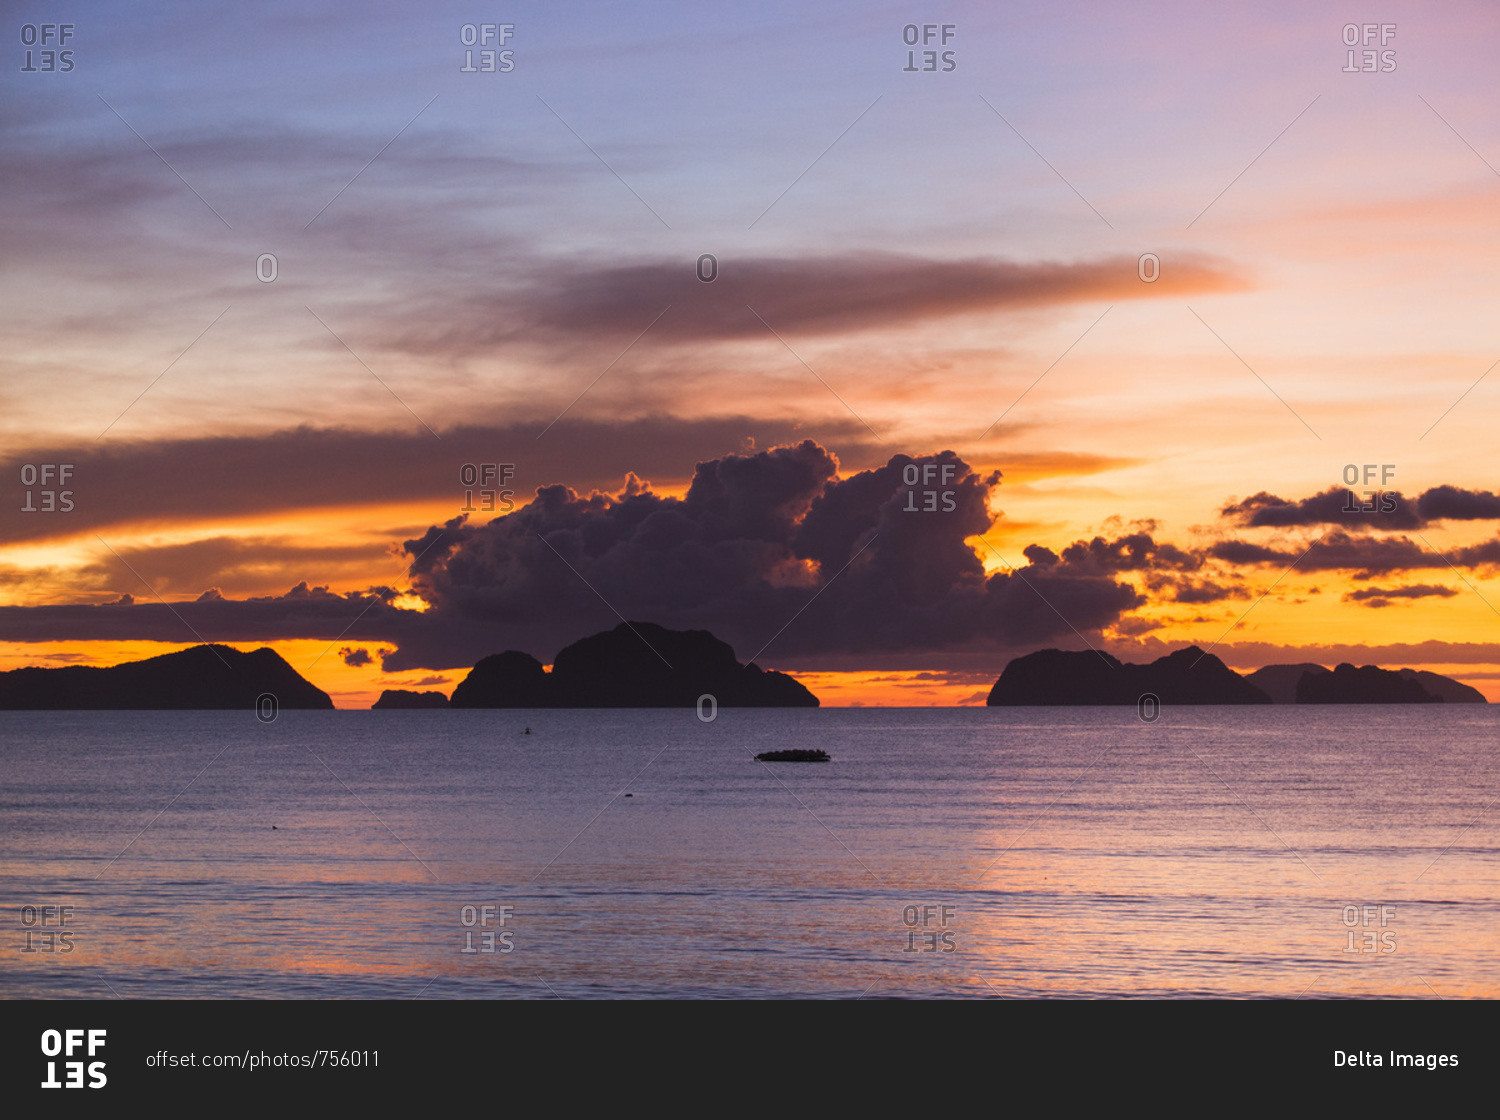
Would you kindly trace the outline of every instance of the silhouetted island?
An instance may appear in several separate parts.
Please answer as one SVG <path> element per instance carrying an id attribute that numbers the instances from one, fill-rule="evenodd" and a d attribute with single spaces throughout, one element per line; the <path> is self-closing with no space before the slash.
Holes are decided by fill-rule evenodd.
<path id="1" fill-rule="evenodd" d="M 1144 694 L 1154 694 L 1163 705 L 1270 704 L 1272 698 L 1228 668 L 1220 659 L 1196 646 L 1189 646 L 1144 665 L 1125 663 L 1108 654 L 1091 650 L 1078 652 L 1047 649 L 1016 658 L 1008 664 L 988 695 L 987 706 L 1057 705 L 1136 705 Z"/>
<path id="2" fill-rule="evenodd" d="M 1248 675 L 1246 679 L 1269 694 L 1275 703 L 1424 703 L 1439 700 L 1450 703 L 1488 703 L 1483 694 L 1476 689 L 1441 674 L 1407 668 L 1391 671 L 1372 666 L 1356 669 L 1351 665 L 1340 665 L 1343 677 L 1333 680 L 1337 672 L 1318 663 L 1268 665 Z"/>
<path id="3" fill-rule="evenodd" d="M 306 680 L 274 650 L 263 647 L 247 653 L 216 643 L 109 667 L 68 666 L 57 668 L 27 667 L 0 673 L 0 710 L 50 710 L 255 709 L 262 694 L 272 694 L 279 709 L 333 709 L 331 697 Z"/>
<path id="4" fill-rule="evenodd" d="M 1430 693 L 1448 703 L 1488 703 L 1486 697 L 1479 690 L 1446 676 L 1428 671 L 1421 671 L 1403 668 L 1396 671 L 1404 678 L 1415 680 Z"/>
<path id="5" fill-rule="evenodd" d="M 1443 699 L 1427 691 L 1419 681 L 1396 672 L 1369 665 L 1359 667 L 1343 662 L 1330 673 L 1305 673 L 1297 685 L 1297 703 L 1304 704 L 1440 703 Z"/>
<path id="6" fill-rule="evenodd" d="M 1324 666 L 1312 663 L 1278 664 L 1265 666 L 1247 675 L 1246 680 L 1268 694 L 1275 704 L 1292 704 L 1297 702 L 1297 687 L 1303 676 L 1309 673 L 1325 674 L 1331 671 Z"/>
<path id="7" fill-rule="evenodd" d="M 1335 671 L 1314 663 L 1268 665 L 1243 678 L 1195 645 L 1143 665 L 1124 663 L 1103 652 L 1043 650 L 1011 660 L 993 687 L 987 701 L 988 706 L 1137 704 L 1145 693 L 1154 694 L 1162 704 L 1279 704 L 1488 702 L 1480 691 L 1437 673 L 1407 669 L 1396 671 L 1342 664 Z"/>
<path id="8" fill-rule="evenodd" d="M 716 707 L 818 707 L 818 698 L 789 675 L 739 663 L 731 646 L 703 630 L 675 631 L 650 623 L 632 622 L 579 640 L 558 652 L 549 673 L 535 657 L 515 650 L 482 658 L 452 693 L 451 708 L 537 708 L 694 707 L 704 695 L 712 695 Z"/>
<path id="9" fill-rule="evenodd" d="M 449 707 L 449 700 L 443 693 L 434 691 L 385 690 L 372 706 L 372 710 L 382 710 L 403 709 L 408 710 L 431 709 L 445 709 Z"/>
<path id="10" fill-rule="evenodd" d="M 755 761 L 768 762 L 827 762 L 831 760 L 829 755 L 821 749 L 786 749 L 759 753 L 755 757 Z"/>

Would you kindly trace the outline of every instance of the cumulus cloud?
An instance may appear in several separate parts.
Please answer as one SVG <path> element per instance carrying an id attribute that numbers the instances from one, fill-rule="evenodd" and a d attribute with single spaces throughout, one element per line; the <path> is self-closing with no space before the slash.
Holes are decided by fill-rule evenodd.
<path id="1" fill-rule="evenodd" d="M 1061 559 L 1081 570 L 1090 569 L 1102 572 L 1116 572 L 1171 569 L 1195 572 L 1204 562 L 1202 555 L 1183 550 L 1169 543 L 1156 541 L 1149 532 L 1135 532 L 1110 540 L 1097 535 L 1088 541 L 1078 541 L 1063 550 Z"/>
<path id="2" fill-rule="evenodd" d="M 731 642 L 743 656 L 790 657 L 882 651 L 1023 645 L 1106 626 L 1143 601 L 1135 590 L 1094 566 L 1058 559 L 988 575 L 969 539 L 989 529 L 988 500 L 999 474 L 980 475 L 951 451 L 922 457 L 895 455 L 882 466 L 840 478 L 834 455 L 810 439 L 795 446 L 701 462 L 681 500 L 641 490 L 583 495 L 564 486 L 544 487 L 525 508 L 478 527 L 459 518 L 405 543 L 417 592 L 431 605 L 428 620 L 457 619 L 490 627 L 495 637 L 545 656 L 580 634 L 607 627 L 620 617 L 647 619 L 672 628 L 707 628 Z M 442 654 L 410 642 L 384 664 L 388 670 L 447 664 Z"/>

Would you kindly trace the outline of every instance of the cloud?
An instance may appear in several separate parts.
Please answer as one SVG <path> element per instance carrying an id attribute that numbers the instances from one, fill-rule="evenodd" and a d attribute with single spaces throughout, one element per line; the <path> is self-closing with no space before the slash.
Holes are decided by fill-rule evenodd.
<path id="1" fill-rule="evenodd" d="M 1340 530 L 1331 530 L 1308 546 L 1269 546 L 1237 539 L 1225 539 L 1208 546 L 1206 553 L 1213 558 L 1237 565 L 1279 565 L 1307 572 L 1326 570 L 1349 571 L 1357 581 L 1371 579 L 1377 575 L 1427 569 L 1449 570 L 1453 567 L 1487 567 L 1500 565 L 1500 538 L 1440 553 L 1405 536 L 1391 537 L 1356 536 Z"/>
<path id="2" fill-rule="evenodd" d="M 1369 608 L 1380 608 L 1392 605 L 1393 600 L 1435 597 L 1450 598 L 1458 595 L 1458 591 L 1438 585 L 1419 584 L 1392 588 L 1371 587 L 1358 589 L 1342 596 L 1344 601 L 1364 603 Z"/>
<path id="3" fill-rule="evenodd" d="M 583 493 L 562 484 L 539 487 L 529 505 L 480 524 L 461 514 L 402 543 L 411 588 L 378 587 L 342 595 L 303 580 L 285 594 L 238 599 L 204 593 L 191 602 L 0 608 L 0 622 L 11 639 L 264 641 L 306 638 L 381 645 L 385 671 L 459 669 L 502 649 L 519 648 L 548 659 L 565 644 L 616 624 L 621 615 L 681 629 L 710 629 L 748 658 L 845 669 L 885 662 L 906 669 L 927 650 L 979 657 L 1099 631 L 1146 601 L 1114 572 L 1151 554 L 1185 567 L 1185 553 L 1152 541 L 1091 542 L 1060 557 L 1045 549 L 1029 549 L 1025 565 L 987 574 L 972 540 L 990 529 L 990 500 L 1000 472 L 978 473 L 951 450 L 924 456 L 894 455 L 878 466 L 842 476 L 834 453 L 810 438 L 789 446 L 700 460 L 683 497 L 659 494 L 633 473 L 617 491 Z M 431 604 L 426 612 L 397 609 L 392 601 L 409 589 Z"/>
<path id="4" fill-rule="evenodd" d="M 729 641 L 744 656 L 780 659 L 981 645 L 992 647 L 1023 644 L 1107 625 L 1141 602 L 1136 591 L 1093 568 L 1059 560 L 987 576 L 968 539 L 989 529 L 988 499 L 999 475 L 979 475 L 951 451 L 922 457 L 895 455 L 885 465 L 840 478 L 833 454 L 809 439 L 797 445 L 701 462 L 683 499 L 643 491 L 582 495 L 564 486 L 545 487 L 526 508 L 478 527 L 457 519 L 406 542 L 416 591 L 432 606 L 428 617 L 488 625 L 514 645 L 546 657 L 569 639 L 608 626 L 616 616 L 645 619 L 674 628 L 707 628 Z M 406 645 L 384 665 L 389 670 L 454 664 L 454 652 Z"/>
<path id="5" fill-rule="evenodd" d="M 124 595 L 112 603 L 90 605 L 0 606 L 0 632 L 13 642 L 56 641 L 264 642 L 304 639 L 380 641 L 410 625 L 420 625 L 421 614 L 389 606 L 398 593 L 391 587 L 378 587 L 339 595 L 303 582 L 282 596 L 266 596 L 235 600 L 222 597 L 170 603 Z"/>
<path id="6" fill-rule="evenodd" d="M 1449 520 L 1500 520 L 1500 495 L 1490 492 L 1466 490 L 1447 485 L 1441 485 L 1425 491 L 1421 496 L 1418 504 L 1422 516 L 1430 521 Z"/>
<path id="7" fill-rule="evenodd" d="M 1183 261 L 1154 284 L 1141 283 L 1136 258 L 1109 258 L 1078 262 L 1018 262 L 989 258 L 950 260 L 889 253 L 864 252 L 811 257 L 756 257 L 725 259 L 714 282 L 700 281 L 691 262 L 682 260 L 583 264 L 539 263 L 524 285 L 513 285 L 456 302 L 448 296 L 413 321 L 431 325 L 401 328 L 386 339 L 390 348 L 426 356 L 435 353 L 463 355 L 492 350 L 540 332 L 568 338 L 596 335 L 636 336 L 651 323 L 653 337 L 692 342 L 772 338 L 770 331 L 800 336 L 853 334 L 964 314 L 991 313 L 1078 302 L 1181 297 L 1193 293 L 1243 290 L 1249 284 L 1221 262 L 1205 258 Z"/>
<path id="8" fill-rule="evenodd" d="M 1145 576 L 1145 585 L 1156 597 L 1186 604 L 1204 604 L 1234 598 L 1243 598 L 1248 594 L 1243 583 L 1221 582 L 1210 579 L 1195 580 L 1178 576 L 1149 572 Z"/>
<path id="9" fill-rule="evenodd" d="M 1333 487 L 1307 498 L 1291 502 L 1264 491 L 1222 509 L 1220 515 L 1248 527 L 1279 527 L 1325 525 L 1337 525 L 1352 529 L 1409 530 L 1425 526 L 1427 522 L 1417 511 L 1416 504 L 1405 498 L 1397 491 L 1387 491 L 1368 497 L 1345 488 Z"/>
<path id="10" fill-rule="evenodd" d="M 208 583 L 215 585 L 198 596 L 200 602 L 224 598 L 224 592 L 245 595 L 279 584 L 283 586 L 309 572 L 342 582 L 364 578 L 383 567 L 394 569 L 388 544 L 376 542 L 350 545 L 320 545 L 269 537 L 214 537 L 181 544 L 133 547 L 111 542 L 112 551 L 105 549 L 97 561 L 79 568 L 74 579 L 81 585 L 109 590 L 125 587 L 170 598 L 190 593 Z"/>
<path id="11" fill-rule="evenodd" d="M 1201 555 L 1185 551 L 1169 543 L 1156 541 L 1150 533 L 1136 532 L 1110 540 L 1098 535 L 1088 541 L 1078 541 L 1062 550 L 1061 559 L 1081 570 L 1087 569 L 1102 572 L 1115 572 L 1170 569 L 1192 571 L 1201 567 L 1204 561 Z"/>
<path id="12" fill-rule="evenodd" d="M 1451 520 L 1500 520 L 1500 495 L 1491 492 L 1466 490 L 1443 484 L 1429 489 L 1414 499 L 1408 499 L 1398 491 L 1382 491 L 1371 494 L 1337 486 L 1298 501 L 1289 501 L 1264 491 L 1222 507 L 1221 516 L 1246 527 L 1279 527 L 1333 525 L 1352 530 L 1412 530 L 1427 527 L 1431 522 Z"/>
<path id="13" fill-rule="evenodd" d="M 799 420 L 737 416 L 697 419 L 657 416 L 625 422 L 568 420 L 546 438 L 537 438 L 553 415 L 525 423 L 477 424 L 441 429 L 441 440 L 426 431 L 378 432 L 304 426 L 269 433 L 139 441 L 118 440 L 19 447 L 0 452 L 0 477 L 16 478 L 26 463 L 70 463 L 74 510 L 65 514 L 0 517 L 0 544 L 102 532 L 106 526 L 211 522 L 363 504 L 450 501 L 456 513 L 476 487 L 463 483 L 465 464 L 511 462 L 516 468 L 510 484 L 523 495 L 545 482 L 565 481 L 582 489 L 609 486 L 632 470 L 668 486 L 687 482 L 691 464 L 745 443 L 775 445 L 814 435 L 856 464 L 880 461 L 877 441 L 853 418 L 804 426 Z M 234 567 L 236 544 L 226 539 L 215 545 L 200 541 L 190 547 L 218 553 L 209 562 Z M 198 586 L 215 579 L 199 571 Z M 277 554 L 265 540 L 253 546 Z"/>
<path id="14" fill-rule="evenodd" d="M 337 652 L 346 665 L 353 667 L 357 667 L 372 664 L 374 659 L 372 655 L 364 648 L 357 648 L 343 647 Z"/>

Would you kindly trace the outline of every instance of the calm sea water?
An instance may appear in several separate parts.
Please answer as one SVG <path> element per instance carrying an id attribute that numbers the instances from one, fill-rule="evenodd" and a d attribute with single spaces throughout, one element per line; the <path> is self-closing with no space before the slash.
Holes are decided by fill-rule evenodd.
<path id="1" fill-rule="evenodd" d="M 5 997 L 563 997 L 1500 996 L 1499 707 L 1175 708 L 1146 725 L 1132 709 L 723 710 L 707 725 L 690 711 L 284 712 L 270 725 L 247 713 L 0 713 L 0 894 L 6 931 L 0 990 Z M 830 764 L 757 764 L 757 751 L 800 746 L 827 749 Z M 68 907 L 65 942 L 48 907 Z"/>

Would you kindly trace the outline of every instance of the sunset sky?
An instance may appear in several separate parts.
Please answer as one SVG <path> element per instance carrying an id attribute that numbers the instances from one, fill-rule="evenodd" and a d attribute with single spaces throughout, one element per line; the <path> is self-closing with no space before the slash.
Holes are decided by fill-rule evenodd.
<path id="1" fill-rule="evenodd" d="M 66 42 L 35 42 L 63 8 L 9 6 L 0 123 L 0 666 L 116 663 L 209 641 L 275 648 L 341 707 L 365 707 L 386 687 L 450 689 L 480 655 L 518 647 L 541 658 L 624 617 L 714 631 L 746 659 L 796 674 L 828 704 L 977 704 L 1010 657 L 1042 646 L 1097 647 L 1136 661 L 1198 642 L 1241 671 L 1285 661 L 1374 663 L 1445 671 L 1500 701 L 1500 488 L 1493 442 L 1500 391 L 1500 79 L 1494 65 L 1500 10 L 1493 3 L 945 5 L 424 5 L 300 3 L 204 13 L 193 4 L 69 5 Z M 467 492 L 507 488 L 515 510 L 464 513 Z M 907 46 L 904 26 L 952 25 L 947 44 Z M 1345 513 L 1349 470 L 1385 509 Z M 954 52 L 951 72 L 904 71 L 926 48 Z M 508 483 L 464 483 L 465 467 L 512 464 Z M 929 490 L 953 494 L 953 510 L 905 512 Z M 70 49 L 68 72 L 40 72 L 43 50 Z M 483 50 L 510 51 L 508 72 L 482 72 Z M 71 510 L 46 510 L 44 493 L 66 489 Z"/>

